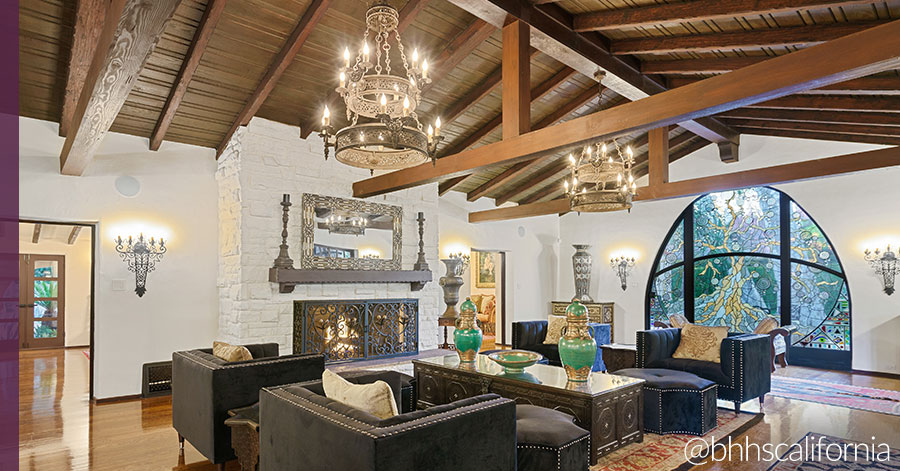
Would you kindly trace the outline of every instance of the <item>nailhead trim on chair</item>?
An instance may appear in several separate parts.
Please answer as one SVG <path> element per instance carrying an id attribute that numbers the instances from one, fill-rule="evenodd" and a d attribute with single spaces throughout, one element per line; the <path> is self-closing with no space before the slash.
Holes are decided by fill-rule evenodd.
<path id="1" fill-rule="evenodd" d="M 229 369 L 263 365 L 283 363 L 300 359 L 305 357 L 292 356 L 288 357 L 279 357 L 275 359 L 269 360 L 252 361 L 245 363 L 229 365 L 231 364 L 220 365 L 198 356 L 190 352 L 176 352 L 175 354 L 193 362 L 212 369 Z"/>
<path id="2" fill-rule="evenodd" d="M 337 424 L 366 435 L 372 438 L 380 438 L 397 434 L 424 427 L 431 424 L 445 421 L 458 417 L 499 406 L 507 402 L 503 398 L 499 398 L 484 402 L 484 406 L 469 410 L 465 412 L 448 415 L 443 413 L 414 420 L 408 423 L 420 422 L 413 426 L 406 427 L 392 432 L 387 432 L 376 435 L 370 433 L 364 430 L 356 428 L 327 416 L 276 393 L 276 391 L 285 394 L 289 395 L 299 400 L 310 403 L 317 407 L 324 408 L 323 406 L 314 403 L 289 391 L 282 389 L 274 390 L 265 388 L 274 396 Z M 348 420 L 371 427 L 374 429 L 386 429 L 398 426 L 394 425 L 386 427 L 368 424 L 330 409 L 328 409 L 330 413 L 343 417 Z"/>
<path id="3" fill-rule="evenodd" d="M 572 441 L 560 447 L 554 447 L 541 445 L 537 445 L 523 444 L 521 445 L 517 444 L 517 448 L 521 448 L 542 449 L 550 451 L 556 451 L 557 457 L 557 471 L 561 471 L 561 453 L 564 449 L 581 441 L 590 439 L 590 434 Z M 588 456 L 590 456 L 590 443 L 588 440 L 587 444 L 588 450 Z"/>

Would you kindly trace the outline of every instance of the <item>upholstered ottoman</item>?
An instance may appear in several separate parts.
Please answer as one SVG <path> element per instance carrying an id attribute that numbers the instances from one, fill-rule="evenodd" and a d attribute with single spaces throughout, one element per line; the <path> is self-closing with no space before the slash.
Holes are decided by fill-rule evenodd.
<path id="1" fill-rule="evenodd" d="M 556 410 L 530 405 L 516 405 L 517 471 L 585 471 L 589 469 L 590 436 L 589 432 L 575 425 L 573 416 Z"/>
<path id="2" fill-rule="evenodd" d="M 616 375 L 638 378 L 646 381 L 643 387 L 644 431 L 660 434 L 681 434 L 704 435 L 716 427 L 717 423 L 717 387 L 716 383 L 687 372 L 664 369 L 627 368 L 616 371 Z"/>

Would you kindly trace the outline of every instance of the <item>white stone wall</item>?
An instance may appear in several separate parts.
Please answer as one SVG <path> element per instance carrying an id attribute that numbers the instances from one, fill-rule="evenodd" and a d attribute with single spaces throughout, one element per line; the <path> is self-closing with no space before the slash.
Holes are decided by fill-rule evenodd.
<path id="1" fill-rule="evenodd" d="M 268 271 L 278 254 L 282 223 L 280 202 L 283 193 L 290 193 L 292 203 L 288 242 L 295 267 L 300 267 L 300 206 L 303 192 L 352 198 L 352 183 L 370 176 L 367 170 L 351 168 L 331 159 L 324 161 L 321 139 L 312 135 L 306 140 L 299 138 L 299 128 L 254 117 L 248 126 L 238 131 L 220 158 L 217 172 L 219 225 L 219 333 L 222 340 L 239 343 L 279 342 L 283 354 L 292 349 L 293 300 L 419 298 L 419 350 L 436 348 L 439 342 L 437 320 L 440 313 L 441 290 L 437 282 L 440 275 L 438 248 L 438 200 L 436 183 L 369 199 L 374 202 L 403 206 L 403 236 L 402 269 L 412 269 L 418 250 L 417 211 L 425 212 L 425 257 L 433 273 L 433 280 L 420 291 L 411 291 L 409 284 L 392 283 L 374 284 L 331 284 L 297 285 L 293 293 L 279 294 L 277 284 L 268 282 Z"/>

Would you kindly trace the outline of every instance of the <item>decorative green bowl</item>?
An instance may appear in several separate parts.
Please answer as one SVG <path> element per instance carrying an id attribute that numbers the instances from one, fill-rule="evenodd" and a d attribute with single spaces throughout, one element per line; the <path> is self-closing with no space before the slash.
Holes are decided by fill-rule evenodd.
<path id="1" fill-rule="evenodd" d="M 535 364 L 544 357 L 540 354 L 535 352 L 524 350 L 508 350 L 489 354 L 488 358 L 502 366 L 507 373 L 521 373 L 526 368 Z"/>

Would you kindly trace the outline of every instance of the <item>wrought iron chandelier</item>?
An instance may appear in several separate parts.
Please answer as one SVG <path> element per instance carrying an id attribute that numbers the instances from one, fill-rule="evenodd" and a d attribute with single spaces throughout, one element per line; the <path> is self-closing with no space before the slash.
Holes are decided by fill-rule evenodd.
<path id="1" fill-rule="evenodd" d="M 376 4 L 366 12 L 366 30 L 358 54 L 351 60 L 350 48 L 345 48 L 343 55 L 344 65 L 339 74 L 339 85 L 336 90 L 344 101 L 348 126 L 336 131 L 331 125 L 331 112 L 326 106 L 323 112 L 321 137 L 324 141 L 325 159 L 329 157 L 329 147 L 334 147 L 335 159 L 347 165 L 374 170 L 400 169 L 422 164 L 430 158 L 434 161 L 437 144 L 442 140 L 440 117 L 424 131 L 416 111 L 419 104 L 422 87 L 429 83 L 427 59 L 419 62 L 418 50 L 414 50 L 410 61 L 408 61 L 397 27 L 399 23 L 399 12 L 387 4 Z M 400 60 L 401 70 L 392 67 L 392 55 Z M 370 40 L 375 42 L 370 49 Z"/>
<path id="2" fill-rule="evenodd" d="M 155 263 L 160 261 L 163 255 L 167 250 L 164 239 L 160 238 L 157 245 L 156 241 L 152 236 L 147 242 L 142 233 L 134 240 L 130 235 L 126 241 L 119 235 L 116 240 L 116 250 L 127 264 L 128 270 L 135 273 L 136 285 L 135 293 L 141 298 L 146 291 L 146 285 L 147 275 L 155 269 Z"/>
<path id="3" fill-rule="evenodd" d="M 887 295 L 891 295 L 895 290 L 895 276 L 900 273 L 900 257 L 892 250 L 889 244 L 883 254 L 877 247 L 873 253 L 868 248 L 864 252 L 864 259 L 869 262 L 876 274 L 882 276 L 882 280 L 884 291 Z"/>
<path id="4" fill-rule="evenodd" d="M 364 235 L 368 224 L 368 218 L 359 216 L 345 216 L 337 214 L 332 214 L 325 218 L 324 222 L 329 233 L 349 235 Z"/>
<path id="5" fill-rule="evenodd" d="M 565 192 L 570 200 L 570 206 L 573 211 L 584 212 L 604 212 L 631 209 L 633 198 L 636 193 L 636 185 L 632 172 L 634 162 L 633 151 L 628 145 L 623 153 L 615 139 L 612 144 L 615 149 L 611 152 L 607 143 L 587 145 L 577 158 L 572 154 L 568 156 L 571 172 L 571 178 L 564 181 Z"/>

